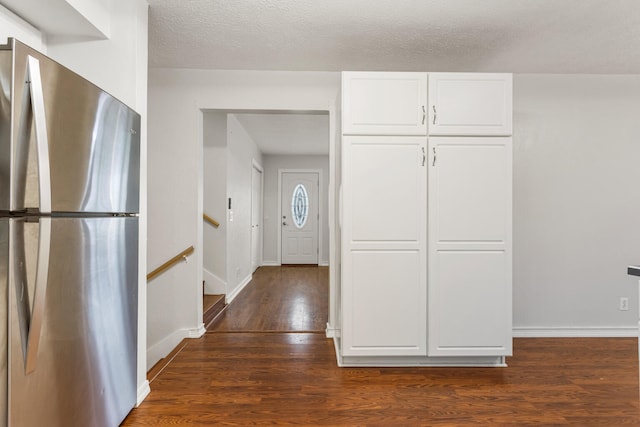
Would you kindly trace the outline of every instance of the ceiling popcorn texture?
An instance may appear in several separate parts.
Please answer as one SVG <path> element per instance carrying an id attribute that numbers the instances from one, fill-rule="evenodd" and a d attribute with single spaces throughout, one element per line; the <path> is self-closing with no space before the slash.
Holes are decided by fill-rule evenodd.
<path id="1" fill-rule="evenodd" d="M 149 0 L 150 8 L 150 66 L 174 68 L 324 71 L 359 70 L 506 72 L 525 73 L 581 73 L 614 74 L 640 73 L 640 0 Z"/>

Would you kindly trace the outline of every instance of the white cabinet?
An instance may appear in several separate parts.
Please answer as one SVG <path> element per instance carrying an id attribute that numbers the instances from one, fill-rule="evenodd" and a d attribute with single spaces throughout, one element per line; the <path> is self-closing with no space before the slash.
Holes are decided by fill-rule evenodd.
<path id="1" fill-rule="evenodd" d="M 437 356 L 474 355 L 511 355 L 511 277 L 512 145 L 512 137 L 432 137 L 429 141 L 430 158 L 428 200 L 429 210 L 428 219 L 429 241 L 428 268 L 429 355 Z"/>
<path id="2" fill-rule="evenodd" d="M 426 117 L 427 85 L 427 74 L 411 72 L 342 72 L 342 88 L 343 134 L 348 135 L 426 135 L 427 128 Z"/>
<path id="3" fill-rule="evenodd" d="M 426 355 L 426 200 L 426 138 L 401 136 L 344 136 L 343 141 L 343 219 L 342 223 L 343 253 L 343 313 L 342 354 L 348 356 L 407 356 Z"/>
<path id="4" fill-rule="evenodd" d="M 482 135 L 495 136 L 502 135 L 507 136 L 512 134 L 512 74 L 482 73 L 429 73 L 429 101 L 428 106 L 429 135 L 471 135 L 478 136 Z"/>
<path id="5" fill-rule="evenodd" d="M 342 257 L 340 358 L 344 364 L 439 365 L 501 365 L 512 350 L 511 285 L 512 123 L 511 74 L 345 72 L 342 76 L 342 195 L 341 199 Z"/>

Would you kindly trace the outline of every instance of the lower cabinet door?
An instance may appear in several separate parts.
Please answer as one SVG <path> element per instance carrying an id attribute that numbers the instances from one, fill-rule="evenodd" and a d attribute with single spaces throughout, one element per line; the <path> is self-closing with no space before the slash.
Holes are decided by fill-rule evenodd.
<path id="1" fill-rule="evenodd" d="M 342 252 L 343 256 L 342 275 L 342 355 L 347 356 L 426 356 L 426 264 L 426 137 L 372 136 L 344 136 L 343 141 L 343 191 Z"/>
<path id="2" fill-rule="evenodd" d="M 428 338 L 429 356 L 499 356 L 510 355 L 512 350 L 511 256 L 512 152 L 510 137 L 431 137 L 429 143 L 429 202 L 428 225 L 429 242 L 428 257 Z"/>
<path id="3" fill-rule="evenodd" d="M 387 356 L 426 355 L 426 289 L 421 272 L 422 256 L 419 251 L 353 251 L 350 255 L 350 260 L 346 278 L 351 279 L 344 294 L 344 305 L 350 308 L 345 311 L 343 345 L 343 355 L 364 355 Z"/>

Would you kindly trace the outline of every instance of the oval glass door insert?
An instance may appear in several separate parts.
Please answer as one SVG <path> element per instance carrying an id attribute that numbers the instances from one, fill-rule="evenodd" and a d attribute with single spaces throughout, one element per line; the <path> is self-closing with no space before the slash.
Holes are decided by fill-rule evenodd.
<path id="1" fill-rule="evenodd" d="M 306 223 L 308 215 L 308 209 L 309 203 L 308 194 L 306 189 L 304 185 L 298 184 L 293 191 L 291 206 L 292 212 L 292 216 L 294 223 L 297 228 L 303 228 Z"/>

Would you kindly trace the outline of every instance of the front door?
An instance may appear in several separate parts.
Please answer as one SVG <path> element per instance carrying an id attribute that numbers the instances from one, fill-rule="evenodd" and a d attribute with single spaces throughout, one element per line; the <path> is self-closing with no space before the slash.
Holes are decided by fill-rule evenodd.
<path id="1" fill-rule="evenodd" d="M 319 209 L 318 204 L 319 172 L 284 172 L 282 176 L 282 193 L 281 197 L 282 227 L 282 264 L 318 264 L 318 217 Z"/>

